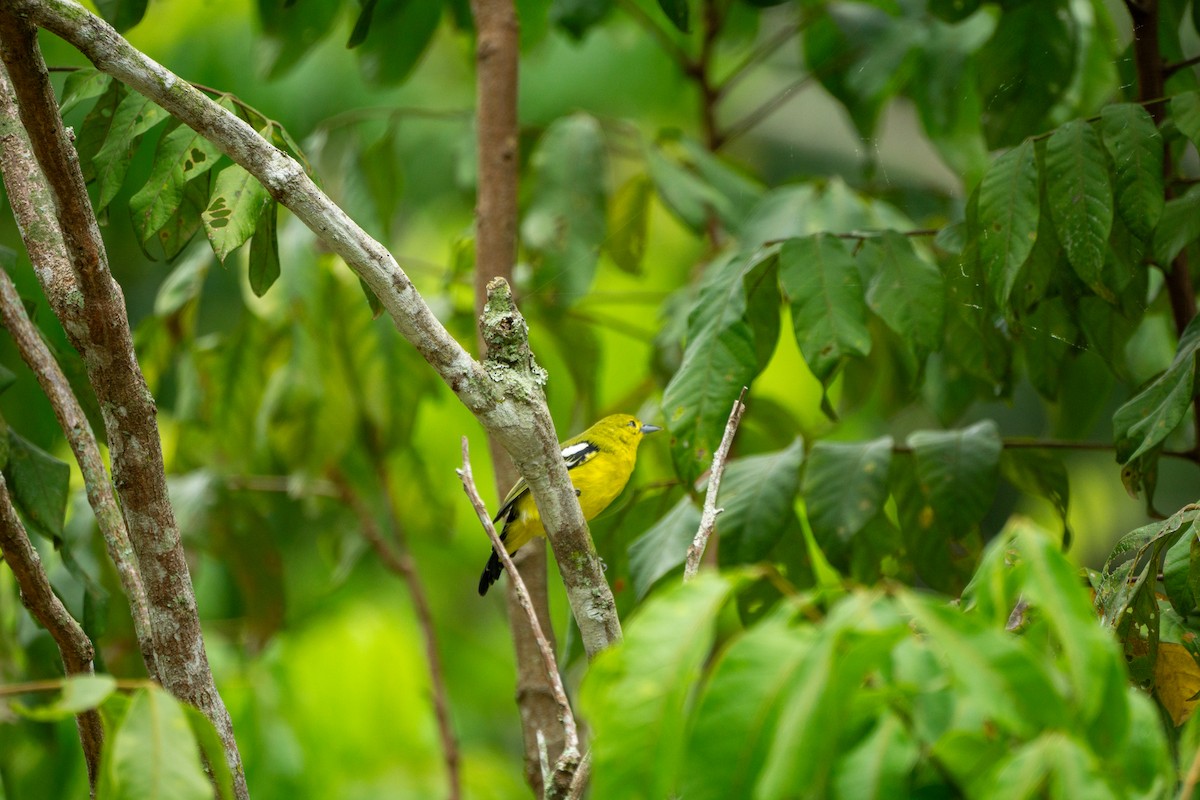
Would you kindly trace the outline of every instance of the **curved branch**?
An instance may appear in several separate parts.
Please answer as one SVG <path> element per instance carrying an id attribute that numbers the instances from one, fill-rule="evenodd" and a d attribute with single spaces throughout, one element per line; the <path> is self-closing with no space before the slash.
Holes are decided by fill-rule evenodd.
<path id="1" fill-rule="evenodd" d="M 521 379 L 512 373 L 498 380 L 490 360 L 487 368 L 475 361 L 441 324 L 388 251 L 368 235 L 317 187 L 300 164 L 261 138 L 251 127 L 129 44 L 113 28 L 72 0 L 5 0 L 7 8 L 59 36 L 82 52 L 95 66 L 142 93 L 203 136 L 262 183 L 269 193 L 307 226 L 373 290 L 401 332 L 489 432 L 495 434 L 529 484 L 561 566 L 569 600 L 589 657 L 621 639 L 614 599 L 588 537 L 586 524 L 567 474 L 538 378 Z"/>

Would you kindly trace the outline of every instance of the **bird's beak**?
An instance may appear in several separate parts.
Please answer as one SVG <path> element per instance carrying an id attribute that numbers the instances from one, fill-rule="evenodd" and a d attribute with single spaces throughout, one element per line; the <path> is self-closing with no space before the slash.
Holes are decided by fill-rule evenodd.
<path id="1" fill-rule="evenodd" d="M 644 434 L 648 434 L 662 430 L 661 426 L 657 426 L 649 424 L 643 424 L 639 430 Z"/>

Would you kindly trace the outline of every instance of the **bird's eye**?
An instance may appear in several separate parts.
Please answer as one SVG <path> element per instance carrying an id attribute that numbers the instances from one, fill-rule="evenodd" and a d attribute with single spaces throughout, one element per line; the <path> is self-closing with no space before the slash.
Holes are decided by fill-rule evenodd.
<path id="1" fill-rule="evenodd" d="M 637 422 L 636 420 L 632 420 L 628 423 L 628 427 L 635 428 L 637 427 Z"/>

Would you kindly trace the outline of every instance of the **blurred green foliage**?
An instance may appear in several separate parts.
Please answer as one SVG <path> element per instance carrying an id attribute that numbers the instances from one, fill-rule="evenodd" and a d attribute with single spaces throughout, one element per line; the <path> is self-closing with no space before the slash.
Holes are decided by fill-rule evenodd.
<path id="1" fill-rule="evenodd" d="M 1172 260 L 1197 261 L 1195 147 L 1200 142 L 1200 95 L 1192 69 L 1173 69 L 1161 122 L 1136 101 L 1127 19 L 1121 5 L 1098 0 L 521 0 L 521 244 L 516 285 L 563 439 L 610 410 L 664 423 L 624 497 L 592 524 L 629 641 L 587 670 L 553 575 L 554 624 L 595 737 L 595 797 L 1163 796 L 1176 788 L 1171 745 L 1195 752 L 1196 724 L 1176 730 L 1180 675 L 1157 657 L 1170 644 L 1194 652 L 1200 561 L 1192 508 L 1195 499 L 1196 322 L 1180 334 L 1164 286 Z M 435 796 L 444 790 L 442 765 L 419 627 L 405 585 L 380 565 L 360 533 L 366 515 L 404 544 L 424 576 L 471 798 L 522 796 L 519 715 L 511 701 L 515 671 L 501 604 L 472 590 L 488 550 L 453 473 L 466 433 L 486 497 L 492 487 L 481 430 L 384 317 L 357 279 L 245 172 L 164 112 L 88 67 L 56 77 L 158 407 L 173 501 L 191 560 L 215 675 L 235 724 L 254 798 Z M 387 245 L 441 320 L 473 349 L 474 33 L 466 0 L 181 0 L 97 3 L 132 41 L 298 159 L 339 205 Z M 97 669 L 124 678 L 143 673 L 116 581 L 49 407 L 7 337 L 0 337 L 0 464 L 58 591 L 98 644 Z M 70 719 L 0 706 L 0 799 L 82 796 L 86 779 Z M 728 571 L 675 588 L 698 518 L 706 474 L 728 413 L 744 384 L 749 406 L 722 487 L 717 562 Z M 160 693 L 115 694 L 102 707 L 113 744 L 107 767 L 116 776 L 122 752 L 155 748 L 146 730 L 191 722 L 182 744 L 168 736 L 167 753 L 207 751 L 210 734 Z M 48 637 L 22 610 L 9 572 L 0 570 L 0 684 L 56 676 L 61 670 Z M 40 294 L 25 256 L 2 258 L 102 435 L 84 372 Z M 1161 57 L 1177 62 L 1195 48 L 1186 2 L 1161 0 Z M 1108 631 L 1096 625 L 1078 565 L 1100 566 L 1113 543 L 1128 533 L 1103 571 L 1090 574 Z M 61 41 L 44 38 L 54 64 L 83 67 Z M 7 216 L 0 240 L 16 251 L 21 241 Z M 184 770 L 174 796 L 191 796 L 195 775 Z"/>

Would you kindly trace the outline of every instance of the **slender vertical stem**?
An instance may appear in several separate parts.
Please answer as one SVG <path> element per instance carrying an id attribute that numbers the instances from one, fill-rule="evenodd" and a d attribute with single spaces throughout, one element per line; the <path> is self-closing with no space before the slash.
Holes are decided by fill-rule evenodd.
<path id="1" fill-rule="evenodd" d="M 743 402 L 747 389 L 743 387 L 731 410 L 722 439 L 713 457 L 700 524 L 694 539 L 687 552 L 685 564 L 684 581 L 689 581 L 696 576 L 707 545 L 716 528 L 717 516 L 724 510 L 716 506 L 721 479 L 737 428 L 746 408 Z"/>
<path id="2" fill-rule="evenodd" d="M 487 284 L 497 276 L 511 283 L 517 245 L 518 189 L 518 112 L 517 108 L 519 27 L 513 0 L 473 0 L 472 5 L 477 31 L 477 97 L 476 106 L 478 186 L 476 213 L 475 313 L 482 314 L 487 298 Z M 506 602 L 517 662 L 516 698 L 522 722 L 526 780 L 539 798 L 544 792 L 536 731 L 543 731 L 546 749 L 553 760 L 564 747 L 560 726 L 555 724 L 557 712 L 552 690 L 539 664 L 538 642 L 526 623 L 512 582 L 506 588 Z M 554 647 L 548 601 L 546 545 L 541 539 L 522 548 L 514 559 L 529 591 L 542 624 L 542 633 Z M 488 445 L 500 498 L 506 495 L 519 476 L 510 458 L 495 436 L 488 434 Z M 480 354 L 486 356 L 486 347 L 480 335 Z"/>
<path id="3" fill-rule="evenodd" d="M 84 631 L 54 593 L 37 554 L 13 506 L 4 477 L 0 474 L 0 553 L 16 578 L 23 602 L 33 616 L 50 634 L 58 648 L 67 675 L 93 674 L 94 647 Z M 78 714 L 76 719 L 93 797 L 98 777 L 103 733 L 99 714 L 93 710 Z"/>

